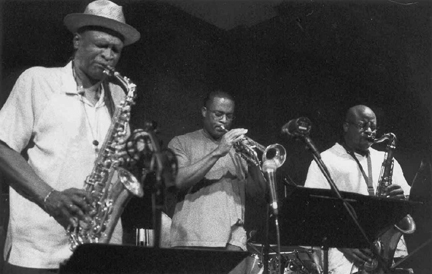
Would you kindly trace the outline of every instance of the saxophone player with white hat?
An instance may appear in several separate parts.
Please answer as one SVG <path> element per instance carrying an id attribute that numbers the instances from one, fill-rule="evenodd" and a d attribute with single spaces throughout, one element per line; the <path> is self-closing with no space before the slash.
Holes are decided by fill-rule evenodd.
<path id="1" fill-rule="evenodd" d="M 93 198 L 82 188 L 86 177 L 91 171 L 106 134 L 110 128 L 112 113 L 125 96 L 123 89 L 117 84 L 107 78 L 104 71 L 107 67 L 115 67 L 125 46 L 133 44 L 140 39 L 140 33 L 134 28 L 126 23 L 122 7 L 108 0 L 97 0 L 88 4 L 84 12 L 69 14 L 64 19 L 64 24 L 73 34 L 74 56 L 64 67 L 33 67 L 26 70 L 19 76 L 6 102 L 0 111 L 0 171 L 7 177 L 10 188 L 10 216 L 6 241 L 4 249 L 5 259 L 4 273 L 57 273 L 60 264 L 72 254 L 65 228 L 76 225 L 78 221 L 88 221 L 89 204 Z M 121 223 L 116 228 L 110 242 L 121 244 Z"/>

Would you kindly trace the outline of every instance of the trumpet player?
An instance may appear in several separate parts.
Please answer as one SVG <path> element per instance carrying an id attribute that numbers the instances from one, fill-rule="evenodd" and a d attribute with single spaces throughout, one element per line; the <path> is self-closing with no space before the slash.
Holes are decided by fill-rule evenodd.
<path id="1" fill-rule="evenodd" d="M 235 103 L 233 97 L 226 92 L 219 90 L 208 93 L 205 99 L 201 111 L 203 125 L 201 129 L 173 138 L 168 146 L 176 155 L 179 168 L 175 183 L 179 191 L 179 195 L 172 220 L 171 233 L 171 246 L 176 247 L 202 247 L 226 250 L 246 251 L 247 236 L 244 228 L 245 190 L 259 201 L 264 201 L 265 191 L 265 181 L 261 174 L 259 167 L 247 162 L 238 155 L 233 147 L 236 142 L 240 141 L 247 132 L 244 128 L 231 128 L 234 118 Z M 245 263 L 243 262 L 231 273 L 245 273 Z"/>
<path id="2" fill-rule="evenodd" d="M 371 148 L 376 139 L 377 125 L 377 118 L 372 109 L 364 105 L 357 105 L 350 108 L 347 112 L 344 121 L 342 125 L 343 133 L 342 139 L 332 147 L 322 153 L 322 159 L 328 168 L 331 176 L 339 190 L 367 195 L 374 195 L 377 190 L 381 169 L 385 153 Z M 372 262 L 373 258 L 371 250 L 365 249 L 330 248 L 328 254 L 328 267 L 329 273 L 338 274 L 344 274 L 361 272 L 365 265 Z M 398 162 L 394 159 L 393 173 L 392 179 L 393 183 L 384 190 L 386 198 L 404 199 L 404 195 L 409 193 L 410 187 L 404 177 L 402 169 Z M 305 187 L 322 188 L 331 188 L 315 162 L 312 162 L 309 168 L 305 184 Z M 400 241 L 394 257 L 401 257 L 407 255 L 406 248 L 403 241 Z"/>
<path id="3" fill-rule="evenodd" d="M 111 124 L 110 110 L 116 107 L 124 97 L 124 92 L 121 87 L 106 78 L 103 72 L 107 66 L 115 67 L 120 58 L 124 46 L 132 44 L 140 38 L 140 33 L 133 27 L 125 23 L 122 7 L 108 0 L 98 0 L 89 3 L 84 12 L 67 15 L 64 20 L 66 27 L 72 32 L 74 53 L 72 60 L 63 67 L 50 68 L 34 67 L 27 70 L 19 77 L 7 101 L 0 112 L 0 171 L 9 177 L 10 186 L 10 218 L 4 252 L 6 264 L 3 273 L 14 274 L 37 274 L 58 273 L 59 266 L 72 254 L 65 229 L 70 225 L 76 225 L 76 220 L 86 221 L 91 197 L 83 188 L 85 178 L 91 171 L 98 151 Z M 112 242 L 121 243 L 121 224 L 119 224 L 112 238 Z"/>

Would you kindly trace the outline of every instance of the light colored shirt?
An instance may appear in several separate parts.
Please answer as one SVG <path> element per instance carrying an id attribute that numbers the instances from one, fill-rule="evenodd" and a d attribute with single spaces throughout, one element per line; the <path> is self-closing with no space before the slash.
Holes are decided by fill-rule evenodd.
<path id="1" fill-rule="evenodd" d="M 111 119 L 107 108 L 103 100 L 104 94 L 94 107 L 84 97 L 77 93 L 77 86 L 72 73 L 72 66 L 70 62 L 63 68 L 54 68 L 34 67 L 27 70 L 19 77 L 8 99 L 0 112 L 0 139 L 17 152 L 21 152 L 27 149 L 29 164 L 40 177 L 57 191 L 61 191 L 72 187 L 82 189 L 85 178 L 91 173 L 97 154 L 92 140 L 98 140 L 100 148 L 111 123 Z M 8 263 L 15 265 L 32 268 L 59 268 L 59 264 L 71 255 L 70 247 L 65 229 L 59 224 L 42 209 L 10 188 L 10 218 L 5 248 L 5 258 L 10 253 Z M 110 84 L 111 93 L 116 106 L 124 97 L 124 91 L 118 86 Z M 117 225 L 111 242 L 121 243 L 121 225 Z"/>
<path id="2" fill-rule="evenodd" d="M 337 143 L 334 146 L 321 153 L 321 157 L 338 189 L 341 191 L 351 192 L 365 195 L 369 195 L 365 179 L 357 163 L 352 156 L 348 154 L 344 147 Z M 330 248 L 328 254 L 328 268 L 330 274 L 346 274 L 356 272 L 357 268 L 336 248 Z M 305 187 L 327 189 L 331 188 L 315 161 L 314 160 L 310 165 L 305 183 Z M 385 153 L 371 148 L 369 149 L 371 162 L 373 188 L 376 190 Z M 393 170 L 392 183 L 401 186 L 407 196 L 410 191 L 410 187 L 404 177 L 401 167 L 395 158 Z M 356 157 L 362 166 L 365 173 L 368 177 L 368 161 L 367 156 L 363 156 L 359 154 L 355 153 Z M 398 257 L 407 254 L 403 238 L 402 237 L 398 249 Z"/>
<path id="3" fill-rule="evenodd" d="M 246 233 L 242 227 L 244 220 L 245 178 L 247 166 L 244 160 L 232 149 L 228 154 L 218 160 L 205 176 L 205 183 L 198 183 L 189 189 L 183 200 L 177 203 L 172 221 L 171 232 L 171 246 L 180 246 L 225 247 L 230 241 L 232 236 L 236 237 L 242 243 L 233 243 L 245 248 L 246 242 Z M 173 150 L 177 157 L 179 168 L 193 164 L 201 159 L 217 148 L 219 142 L 210 138 L 206 132 L 202 129 L 175 138 L 169 143 L 168 147 Z"/>

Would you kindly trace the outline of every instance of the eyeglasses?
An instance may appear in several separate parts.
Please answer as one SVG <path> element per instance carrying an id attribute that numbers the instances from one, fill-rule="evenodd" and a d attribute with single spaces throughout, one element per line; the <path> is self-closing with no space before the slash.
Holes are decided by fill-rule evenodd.
<path id="1" fill-rule="evenodd" d="M 232 113 L 227 113 L 220 111 L 218 111 L 212 110 L 206 109 L 214 115 L 215 119 L 219 120 L 223 119 L 224 115 L 225 115 L 227 120 L 234 120 L 235 118 L 234 114 Z"/>
<path id="2" fill-rule="evenodd" d="M 358 130 L 363 131 L 365 131 L 370 128 L 372 132 L 374 132 L 378 130 L 378 128 L 374 123 L 370 122 L 360 122 L 356 123 L 348 121 L 345 122 L 347 123 L 356 126 Z"/>

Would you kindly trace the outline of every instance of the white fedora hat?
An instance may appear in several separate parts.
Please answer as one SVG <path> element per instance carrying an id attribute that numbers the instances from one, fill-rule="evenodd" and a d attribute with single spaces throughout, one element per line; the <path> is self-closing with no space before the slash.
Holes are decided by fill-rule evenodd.
<path id="1" fill-rule="evenodd" d="M 68 14 L 64 19 L 64 23 L 69 30 L 74 34 L 80 27 L 91 26 L 103 27 L 119 33 L 124 37 L 124 46 L 129 45 L 139 40 L 140 34 L 136 29 L 126 23 L 122 7 L 108 0 L 97 0 L 88 4 L 84 12 L 85 13 L 76 13 Z"/>

